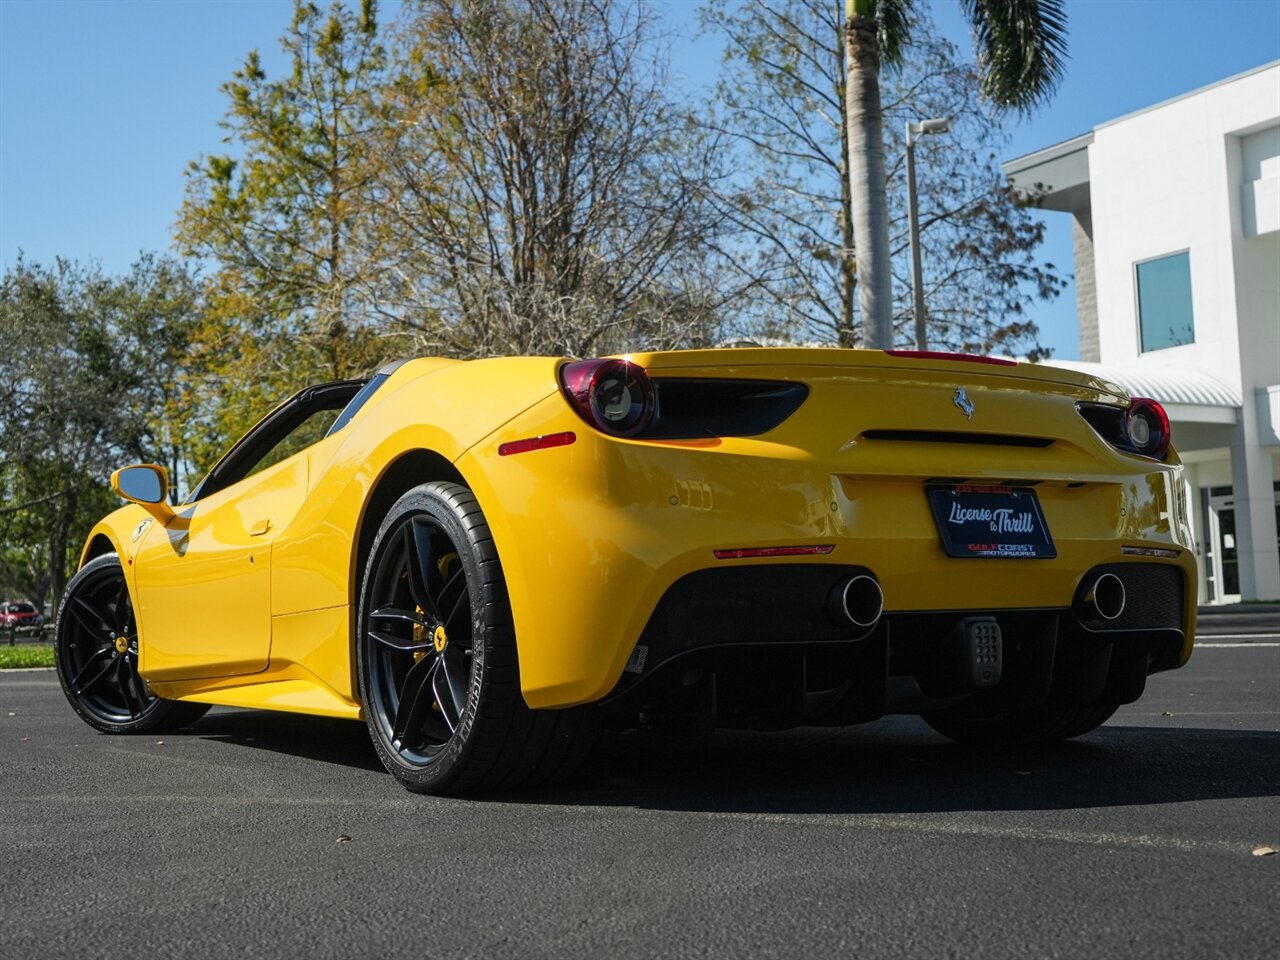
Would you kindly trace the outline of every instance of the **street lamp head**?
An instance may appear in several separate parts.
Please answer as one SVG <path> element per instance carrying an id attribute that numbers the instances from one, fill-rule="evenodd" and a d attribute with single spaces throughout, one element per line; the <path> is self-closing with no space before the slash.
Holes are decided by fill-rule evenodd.
<path id="1" fill-rule="evenodd" d="M 919 122 L 913 125 L 913 131 L 916 135 L 937 134 L 949 131 L 949 118 L 931 118 Z"/>

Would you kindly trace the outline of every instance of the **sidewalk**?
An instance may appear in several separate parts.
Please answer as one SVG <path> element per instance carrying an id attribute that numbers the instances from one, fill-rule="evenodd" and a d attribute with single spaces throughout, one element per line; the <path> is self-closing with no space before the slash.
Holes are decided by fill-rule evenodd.
<path id="1" fill-rule="evenodd" d="M 1229 635 L 1280 634 L 1280 604 L 1270 603 L 1240 603 L 1223 605 L 1199 607 L 1197 631 L 1198 635 Z"/>

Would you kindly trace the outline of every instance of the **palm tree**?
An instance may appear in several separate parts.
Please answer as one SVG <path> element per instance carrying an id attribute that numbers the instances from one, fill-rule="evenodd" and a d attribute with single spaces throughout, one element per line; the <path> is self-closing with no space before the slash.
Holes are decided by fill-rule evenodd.
<path id="1" fill-rule="evenodd" d="M 846 97 L 851 205 L 857 254 L 857 279 L 865 345 L 885 350 L 893 345 L 891 271 L 879 77 L 881 66 L 901 63 L 908 45 L 914 0 L 844 0 L 847 72 Z M 996 107 L 1026 111 L 1052 93 L 1062 77 L 1066 55 L 1066 18 L 1063 0 L 959 0 L 972 26 L 983 92 Z"/>

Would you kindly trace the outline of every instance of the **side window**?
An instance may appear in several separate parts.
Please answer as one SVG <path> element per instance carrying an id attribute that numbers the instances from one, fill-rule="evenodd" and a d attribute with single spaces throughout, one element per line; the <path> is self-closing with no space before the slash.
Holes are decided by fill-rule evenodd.
<path id="1" fill-rule="evenodd" d="M 1135 266 L 1141 350 L 1146 352 L 1195 342 L 1192 304 L 1189 251 L 1183 252 L 1139 263 Z"/>
<path id="2" fill-rule="evenodd" d="M 388 378 L 389 374 L 380 372 L 372 377 L 349 402 L 329 427 L 326 436 L 342 429 L 355 415 Z"/>
<path id="3" fill-rule="evenodd" d="M 299 392 L 272 411 L 229 450 L 184 502 L 191 503 L 232 485 L 287 458 L 324 438 L 338 420 L 342 412 L 365 387 L 366 380 L 349 380 L 317 385 Z"/>
<path id="4" fill-rule="evenodd" d="M 320 410 L 314 412 L 296 427 L 278 443 L 264 454 L 262 458 L 245 473 L 245 477 L 251 476 L 276 464 L 324 438 L 339 415 L 340 410 Z"/>

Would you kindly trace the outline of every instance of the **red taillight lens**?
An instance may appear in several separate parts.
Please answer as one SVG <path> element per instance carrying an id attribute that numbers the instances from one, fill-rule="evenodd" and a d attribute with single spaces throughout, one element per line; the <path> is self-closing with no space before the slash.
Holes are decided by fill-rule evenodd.
<path id="1" fill-rule="evenodd" d="M 714 556 L 718 559 L 741 559 L 792 556 L 819 555 L 828 555 L 832 553 L 835 545 L 807 545 L 802 546 L 746 548 L 720 549 L 714 550 Z"/>
<path id="2" fill-rule="evenodd" d="M 1157 401 L 1140 397 L 1132 399 L 1128 408 L 1116 405 L 1084 402 L 1076 404 L 1077 410 L 1104 441 L 1117 450 L 1159 460 L 1165 459 L 1170 446 L 1171 430 L 1166 412 Z"/>
<path id="3" fill-rule="evenodd" d="M 617 436 L 633 436 L 643 430 L 653 416 L 655 404 L 652 383 L 643 368 L 629 361 L 618 359 L 598 359 L 567 363 L 560 371 L 562 385 L 567 397 L 584 420 L 601 431 Z"/>
<path id="4" fill-rule="evenodd" d="M 1170 441 L 1170 426 L 1166 412 L 1157 401 L 1147 398 L 1133 398 L 1125 418 L 1126 433 L 1136 452 L 1155 459 L 1162 459 L 1167 452 Z"/>

